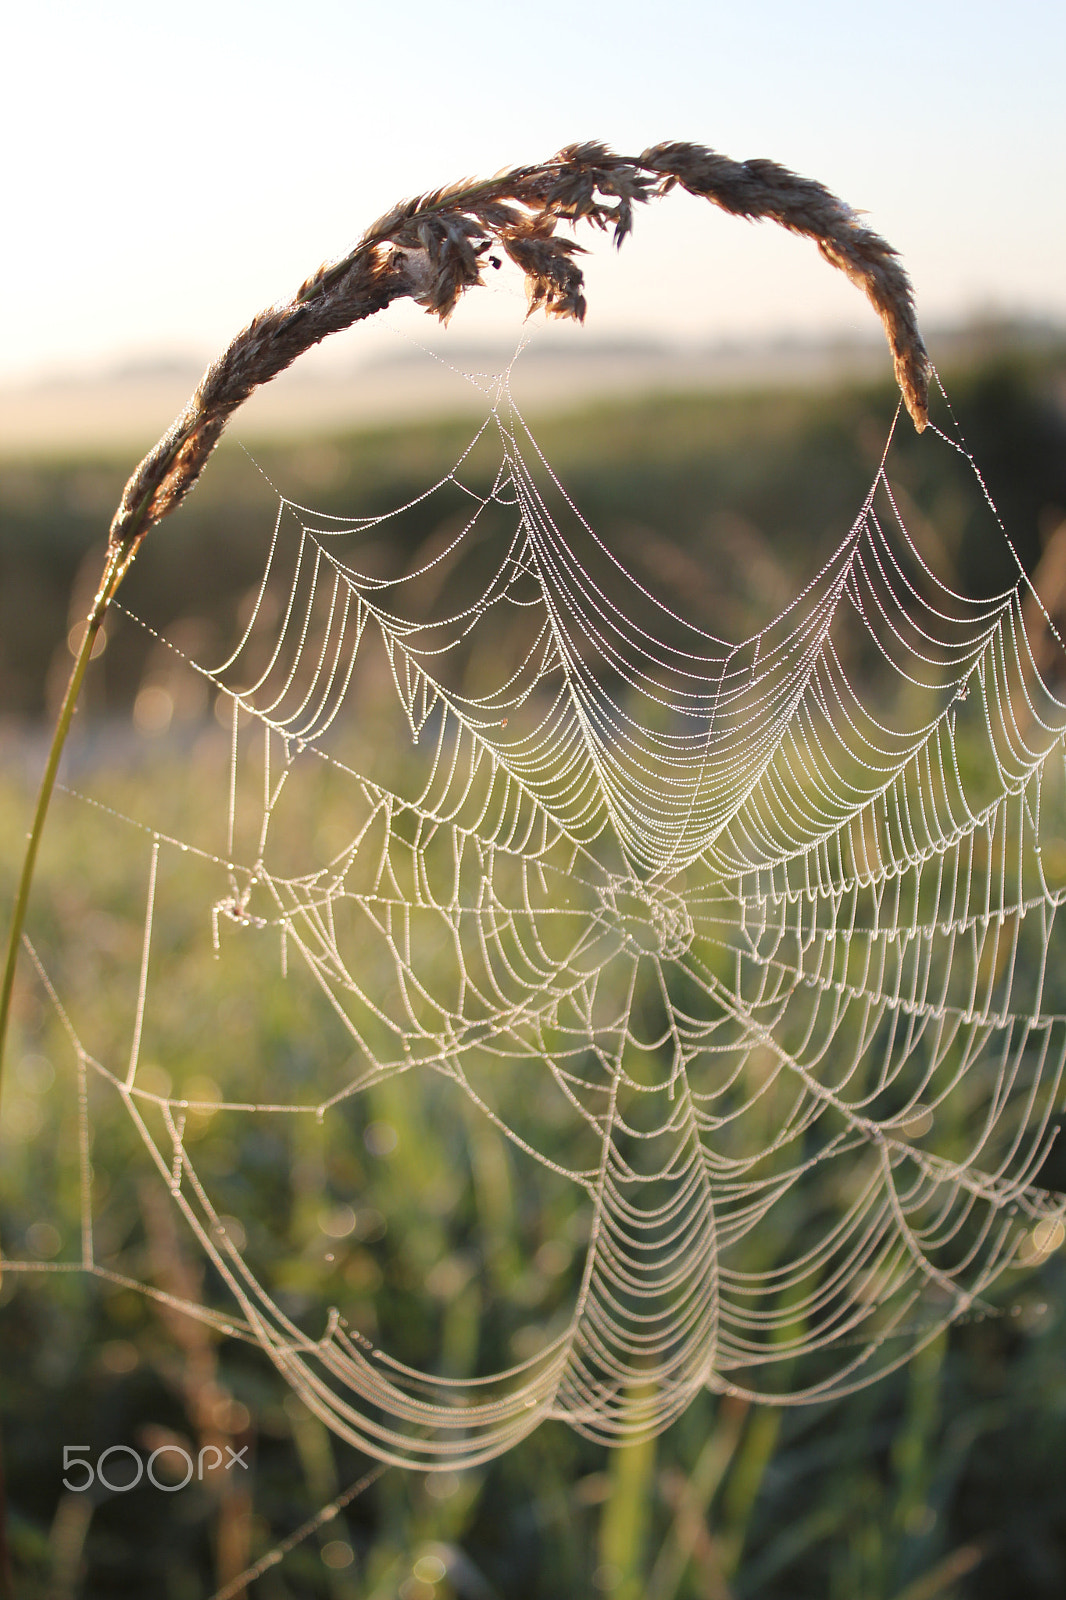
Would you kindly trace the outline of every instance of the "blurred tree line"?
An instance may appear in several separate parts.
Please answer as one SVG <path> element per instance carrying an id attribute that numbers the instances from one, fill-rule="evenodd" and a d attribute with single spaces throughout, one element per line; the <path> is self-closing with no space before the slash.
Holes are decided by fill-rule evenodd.
<path id="1" fill-rule="evenodd" d="M 780 606 L 847 531 L 881 457 L 896 394 L 882 385 L 808 396 L 796 392 L 659 396 L 540 419 L 533 425 L 537 441 L 574 501 L 611 550 L 693 619 L 731 635 L 746 624 L 745 607 Z M 473 431 L 466 420 L 406 426 L 336 438 L 254 447 L 258 474 L 242 447 L 226 440 L 179 517 L 149 538 L 135 568 L 127 602 L 173 624 L 231 630 L 241 601 L 262 571 L 265 521 L 277 504 L 267 479 L 291 498 L 335 517 L 389 512 L 453 467 Z M 66 678 L 66 635 L 83 617 L 95 588 L 107 525 L 132 462 L 97 458 L 7 463 L 0 479 L 0 709 L 36 718 Z M 1066 350 L 1006 350 L 945 375 L 951 407 L 1026 570 L 1032 572 L 1066 507 Z M 898 425 L 892 473 L 937 532 L 939 576 L 974 596 L 996 592 L 1014 583 L 1016 571 L 1005 543 L 975 536 L 974 503 L 958 501 L 949 472 L 939 477 L 936 457 L 921 453 L 905 416 Z M 375 552 L 380 575 L 409 570 L 442 532 L 432 498 L 389 525 L 388 542 Z M 148 645 L 132 641 L 109 656 L 95 688 L 98 710 L 122 711 L 136 694 Z M 491 467 L 474 453 L 463 475 L 486 488 Z M 933 413 L 949 429 L 951 419 L 935 397 Z"/>

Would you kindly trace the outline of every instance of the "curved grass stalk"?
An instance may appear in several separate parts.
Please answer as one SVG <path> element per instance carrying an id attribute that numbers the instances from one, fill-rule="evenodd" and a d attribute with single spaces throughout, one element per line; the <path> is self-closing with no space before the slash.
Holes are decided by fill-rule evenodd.
<path id="1" fill-rule="evenodd" d="M 110 549 L 106 560 L 99 590 L 87 621 L 85 631 L 57 719 L 27 841 L 11 920 L 0 1000 L 0 1094 L 3 1081 L 2 1071 L 13 997 L 15 976 L 27 909 L 42 835 L 61 760 L 87 669 L 109 605 L 129 565 L 119 549 Z"/>
<path id="2" fill-rule="evenodd" d="M 736 162 L 697 145 L 656 145 L 636 157 L 619 157 L 598 142 L 567 147 L 546 163 L 513 169 L 489 180 L 437 190 L 399 205 L 373 225 L 349 254 L 312 274 L 288 303 L 271 307 L 253 319 L 209 368 L 188 404 L 129 479 L 114 517 L 101 581 L 56 722 L 19 876 L 0 993 L 0 1087 L 21 943 L 44 826 L 82 685 L 108 608 L 148 530 L 178 506 L 194 485 L 231 415 L 252 393 L 320 341 L 408 296 L 445 321 L 464 292 L 483 283 L 482 265 L 495 245 L 525 274 L 531 310 L 582 320 L 585 310 L 579 246 L 555 231 L 581 221 L 611 232 L 619 245 L 631 229 L 633 209 L 679 186 L 736 216 L 770 220 L 816 244 L 824 258 L 864 291 L 884 325 L 904 399 L 919 432 L 926 425 L 929 362 L 915 319 L 911 286 L 892 248 L 824 187 L 767 161 Z M 11 1595 L 0 1477 L 0 1597 Z"/>
<path id="3" fill-rule="evenodd" d="M 491 246 L 498 246 L 524 273 L 531 309 L 583 321 L 585 307 L 579 245 L 557 235 L 557 228 L 583 222 L 612 233 L 619 246 L 632 228 L 633 209 L 679 186 L 736 216 L 769 220 L 814 242 L 824 258 L 863 291 L 882 320 L 905 401 L 919 432 L 926 426 L 929 361 L 915 318 L 911 285 L 892 248 L 823 186 L 766 160 L 737 162 L 698 145 L 671 143 L 651 147 L 636 157 L 618 156 L 600 143 L 567 146 L 547 163 L 508 170 L 487 181 L 460 183 L 401 203 L 371 226 L 348 255 L 313 272 L 288 303 L 272 306 L 255 317 L 209 367 L 188 404 L 130 477 L 111 525 L 108 553 L 100 585 L 57 721 L 21 870 L 9 937 L 0 1002 L 0 1084 L 21 940 L 44 823 L 84 676 L 106 611 L 148 530 L 178 506 L 198 479 L 229 418 L 251 394 L 324 339 L 408 296 L 445 321 L 464 292 L 483 284 L 482 267 Z"/>

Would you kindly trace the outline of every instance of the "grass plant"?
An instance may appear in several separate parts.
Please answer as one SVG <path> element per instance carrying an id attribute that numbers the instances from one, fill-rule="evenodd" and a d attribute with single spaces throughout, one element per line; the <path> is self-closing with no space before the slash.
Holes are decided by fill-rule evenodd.
<path id="1" fill-rule="evenodd" d="M 179 505 L 197 479 L 229 416 L 245 397 L 321 338 L 405 294 L 446 317 L 459 294 L 478 283 L 494 247 L 503 250 L 527 275 L 531 306 L 576 317 L 584 310 L 573 242 L 557 238 L 558 226 L 584 219 L 623 238 L 634 206 L 676 182 L 741 216 L 765 216 L 816 239 L 826 258 L 860 281 L 886 321 L 901 383 L 917 426 L 924 424 L 925 354 L 915 327 L 908 288 L 889 249 L 826 192 L 767 163 L 736 164 L 690 146 L 662 146 L 628 162 L 594 146 L 575 146 L 549 164 L 422 197 L 381 219 L 348 258 L 316 273 L 287 305 L 257 318 L 210 369 L 189 406 L 130 479 L 115 517 L 102 575 L 58 717 L 16 890 L 0 1010 L 0 1053 L 8 1032 L 22 933 L 50 801 L 82 685 L 108 610 L 150 528 Z M 873 1480 L 832 1455 L 833 1480 L 854 1490 L 838 1509 L 817 1503 L 789 1521 L 791 1548 L 767 1521 L 774 1494 L 772 1469 L 801 1478 L 811 1445 L 802 1424 L 705 1400 L 669 1450 L 642 1444 L 617 1452 L 602 1481 L 585 1487 L 585 1505 L 598 1508 L 598 1529 L 581 1548 L 559 1557 L 566 1586 L 596 1580 L 621 1595 L 640 1594 L 645 1572 L 656 1600 L 691 1594 L 754 1594 L 757 1572 L 769 1583 L 832 1525 L 849 1554 L 834 1591 L 884 1596 L 948 1593 L 964 1573 L 973 1541 L 947 1550 L 916 1590 L 907 1563 L 930 1530 L 922 1521 L 936 1487 L 936 1417 L 929 1397 L 942 1381 L 943 1349 L 891 1391 L 905 1418 L 886 1454 L 895 1497 L 876 1541 L 854 1507 Z M 494 1487 L 483 1478 L 438 1501 L 418 1487 L 386 1492 L 411 1494 L 403 1513 L 429 1563 L 434 1549 L 452 1549 L 476 1522 L 490 1546 Z M 541 1528 L 552 1526 L 552 1497 L 566 1501 L 579 1457 L 581 1482 L 598 1476 L 580 1450 L 555 1434 L 521 1448 L 544 1473 L 534 1501 Z M 384 1596 L 418 1577 L 397 1527 L 404 1518 L 387 1514 L 368 1569 L 369 1593 Z M 298 1416 L 281 1425 L 313 1501 L 336 1487 L 312 1423 Z M 379 1253 L 401 1278 L 421 1271 L 413 1218 L 403 1227 L 405 1173 L 399 1162 L 388 1193 L 398 1221 L 392 1242 Z M 292 1197 L 278 1240 L 279 1257 L 298 1244 L 308 1194 Z M 462 1345 L 463 1296 L 457 1289 L 449 1306 L 448 1338 Z M 370 1285 L 384 1270 L 368 1246 L 351 1269 Z M 58 850 L 51 885 L 91 857 L 73 845 L 69 860 Z M 133 1194 L 116 1198 L 116 1214 L 131 1226 L 139 1204 Z M 270 1012 L 268 1055 L 292 1020 Z M 719 1531 L 709 1540 L 705 1517 L 713 1503 Z M 486 1221 L 498 1214 L 498 1196 L 482 1201 Z M 442 1256 L 463 1271 L 462 1251 Z M 877 1401 L 866 1412 L 876 1435 Z M 867 1534 L 846 1532 L 849 1515 Z M 501 1258 L 498 1271 L 513 1277 L 513 1265 Z M 111 1343 L 126 1311 L 115 1313 Z M 516 1572 L 515 1596 L 527 1592 Z M 280 1197 L 264 1188 L 264 1205 Z M 19 1176 L 32 1181 L 27 1159 Z"/>

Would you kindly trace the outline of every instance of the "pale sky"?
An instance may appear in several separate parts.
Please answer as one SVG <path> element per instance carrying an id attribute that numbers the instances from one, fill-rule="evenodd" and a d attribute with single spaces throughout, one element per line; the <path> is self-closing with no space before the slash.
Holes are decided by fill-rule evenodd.
<path id="1" fill-rule="evenodd" d="M 401 197 L 447 181 L 549 156 L 563 143 L 594 136 L 629 154 L 665 138 L 695 139 L 737 158 L 769 156 L 831 186 L 902 251 L 926 326 L 985 311 L 1066 315 L 1066 7 L 1058 0 L 805 0 L 576 4 L 573 8 L 467 0 L 457 5 L 321 0 L 303 9 L 277 0 L 40 0 L 10 9 L 4 32 L 5 245 L 0 257 L 5 323 L 0 349 L 0 382 L 61 370 L 85 370 L 153 352 L 210 355 L 261 306 L 286 297 L 321 259 L 341 253 L 379 213 Z M 863 300 L 803 243 L 711 213 L 709 206 L 669 202 L 642 215 L 622 261 L 594 267 L 588 328 L 602 335 L 657 333 L 680 339 L 876 329 Z M 471 298 L 463 332 L 475 335 L 494 309 Z M 350 359 L 370 346 L 347 334 Z"/>

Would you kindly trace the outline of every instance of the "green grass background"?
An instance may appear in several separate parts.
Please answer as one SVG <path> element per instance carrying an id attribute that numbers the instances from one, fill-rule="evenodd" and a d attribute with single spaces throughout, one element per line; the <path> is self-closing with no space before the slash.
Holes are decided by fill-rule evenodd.
<path id="1" fill-rule="evenodd" d="M 253 1595 L 412 1600 L 517 1600 L 610 1594 L 622 1600 L 807 1600 L 1057 1597 L 1066 1591 L 1066 1273 L 1056 1257 L 1004 1301 L 1018 1313 L 957 1327 L 880 1385 L 830 1405 L 779 1411 L 703 1394 L 661 1439 L 609 1453 L 550 1423 L 492 1465 L 444 1479 L 393 1470 L 254 1585 Z M 230 1339 L 196 1338 L 142 1295 L 75 1274 L 7 1274 L 0 1295 L 0 1386 L 14 1548 L 23 1596 L 196 1598 L 213 1592 L 230 1538 L 261 1554 L 367 1466 L 293 1399 L 258 1350 Z M 431 1102 L 386 1086 L 334 1137 L 303 1117 L 255 1127 L 222 1113 L 203 1121 L 202 1162 L 299 1318 L 338 1294 L 409 1355 L 462 1371 L 478 1338 L 505 1355 L 565 1304 L 581 1262 L 581 1217 L 483 1132 L 450 1144 Z M 785 603 L 849 527 L 879 460 L 895 399 L 884 387 L 827 393 L 666 396 L 537 420 L 536 437 L 582 512 L 637 576 L 703 625 L 734 635 Z M 0 476 L 1 903 L 9 905 L 49 708 L 69 668 L 68 631 L 85 611 L 108 519 L 130 463 L 98 458 L 8 465 Z M 169 882 L 156 938 L 152 1036 L 169 1040 L 164 1069 L 173 1083 L 246 1080 L 251 1097 L 314 1085 L 321 1042 L 299 983 L 281 984 L 228 929 L 223 974 L 202 937 L 211 874 L 195 868 Z M 128 1051 L 148 857 L 147 838 L 62 795 L 48 824 L 30 932 L 97 1056 Z M 164 670 L 150 636 L 117 622 L 87 690 L 68 770 L 80 787 L 181 837 L 219 822 L 196 806 L 196 771 L 217 788 L 222 739 L 207 702 L 180 701 L 166 735 L 134 736 L 129 715 L 137 693 Z M 175 524 L 150 538 L 122 599 L 199 654 L 230 638 L 260 568 L 275 497 L 241 449 L 225 446 Z M 78 1183 L 75 1079 L 71 1051 L 39 986 L 24 972 L 0 1133 L 4 1241 L 13 1255 L 69 1260 L 77 1251 Z M 1013 351 L 1008 344 L 946 376 L 955 414 L 1028 570 L 1066 509 L 1066 357 L 1061 349 Z M 386 511 L 450 468 L 471 430 L 462 422 L 256 448 L 258 467 L 292 497 L 327 511 Z M 231 1438 L 248 1439 L 254 1467 L 237 1502 L 208 1489 L 63 1495 L 62 1448 L 202 1437 L 208 1401 Z M 130 1127 L 94 1085 L 94 1201 L 101 1253 L 156 1282 L 182 1274 L 211 1300 L 221 1296 L 193 1249 L 145 1217 L 140 1153 Z M 894 469 L 907 503 L 935 535 L 940 575 L 971 593 L 992 593 L 1015 580 L 1009 550 L 983 533 L 981 506 L 901 427 Z M 409 570 L 442 536 L 439 511 L 430 502 L 399 519 L 372 554 L 382 576 Z M 355 1193 L 367 1200 L 328 1264 L 322 1221 Z M 377 1156 L 362 1136 L 371 1113 L 396 1129 L 396 1150 Z"/>

